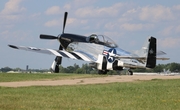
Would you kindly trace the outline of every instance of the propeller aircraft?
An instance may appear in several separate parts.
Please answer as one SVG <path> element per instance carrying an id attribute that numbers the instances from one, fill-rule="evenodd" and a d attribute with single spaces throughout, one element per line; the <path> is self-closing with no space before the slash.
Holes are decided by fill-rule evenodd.
<path id="1" fill-rule="evenodd" d="M 118 46 L 115 42 L 108 37 L 104 35 L 99 35 L 93 34 L 89 36 L 78 35 L 74 34 L 66 33 L 64 32 L 66 24 L 66 22 L 68 14 L 66 11 L 64 14 L 64 18 L 62 34 L 57 35 L 59 36 L 54 36 L 50 35 L 40 34 L 40 39 L 54 40 L 54 39 L 59 41 L 60 43 L 59 49 L 56 50 L 52 49 L 46 49 L 31 47 L 9 45 L 9 47 L 16 49 L 24 50 L 29 51 L 40 53 L 55 55 L 55 59 L 52 64 L 51 68 L 53 72 L 58 73 L 59 71 L 59 65 L 61 65 L 62 59 L 63 57 L 72 59 L 88 61 L 90 66 L 97 69 L 99 74 L 105 74 L 110 70 L 122 70 L 126 69 L 129 71 L 130 75 L 133 75 L 132 69 L 139 68 L 154 68 L 156 65 L 156 60 L 167 60 L 170 58 L 159 58 L 156 56 L 166 54 L 162 51 L 157 51 L 156 48 L 156 39 L 157 38 L 153 37 L 148 38 L 147 42 L 147 46 L 142 49 L 141 53 L 144 53 L 140 55 L 131 53 L 120 48 Z"/>

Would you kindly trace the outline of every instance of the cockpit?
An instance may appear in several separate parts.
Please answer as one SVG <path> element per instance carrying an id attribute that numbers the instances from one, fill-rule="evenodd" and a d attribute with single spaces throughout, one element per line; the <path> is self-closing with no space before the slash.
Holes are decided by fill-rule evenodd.
<path id="1" fill-rule="evenodd" d="M 106 36 L 102 35 L 99 35 L 94 34 L 90 35 L 87 39 L 87 42 L 88 40 L 91 44 L 92 43 L 103 45 L 111 48 L 119 47 L 118 46 L 113 40 Z"/>

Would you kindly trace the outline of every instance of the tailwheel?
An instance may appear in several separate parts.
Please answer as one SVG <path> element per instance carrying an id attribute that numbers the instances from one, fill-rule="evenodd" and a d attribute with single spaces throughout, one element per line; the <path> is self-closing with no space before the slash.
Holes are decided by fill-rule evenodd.
<path id="1" fill-rule="evenodd" d="M 98 74 L 103 75 L 107 74 L 108 71 L 106 70 L 98 70 Z"/>
<path id="2" fill-rule="evenodd" d="M 59 65 L 56 65 L 55 70 L 54 72 L 57 73 L 59 73 Z"/>
<path id="3" fill-rule="evenodd" d="M 129 74 L 129 75 L 133 75 L 133 71 L 132 70 L 128 70 Z"/>

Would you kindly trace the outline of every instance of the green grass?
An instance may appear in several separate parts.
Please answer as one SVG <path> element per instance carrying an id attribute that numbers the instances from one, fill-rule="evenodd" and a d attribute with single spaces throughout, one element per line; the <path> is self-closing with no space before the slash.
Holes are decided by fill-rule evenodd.
<path id="1" fill-rule="evenodd" d="M 53 74 L 39 73 L 35 74 L 23 73 L 0 73 L 0 82 L 6 82 L 21 81 L 27 81 L 42 80 L 54 80 L 69 79 L 85 78 L 96 77 L 103 77 L 106 75 L 102 76 L 104 75 L 87 74 L 69 74 L 65 73 Z"/>
<path id="2" fill-rule="evenodd" d="M 66 86 L 47 86 L 41 87 L 43 86 L 37 87 L 38 86 L 30 87 L 11 88 L 5 87 L 0 87 L 0 109 L 9 110 L 38 110 L 40 109 L 45 110 L 55 109 L 58 110 L 179 110 L 180 106 L 180 80 L 177 79 L 173 80 L 159 80 L 155 79 L 157 80 L 145 81 L 128 82 L 122 83 L 100 84 L 96 85 L 88 85 Z"/>

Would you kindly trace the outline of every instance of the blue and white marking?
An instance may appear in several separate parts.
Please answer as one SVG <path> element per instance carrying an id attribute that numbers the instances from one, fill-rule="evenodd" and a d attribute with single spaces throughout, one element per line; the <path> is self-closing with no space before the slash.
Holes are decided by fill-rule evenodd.
<path id="1" fill-rule="evenodd" d="M 109 49 L 108 51 L 104 50 L 103 53 L 103 55 L 105 55 L 107 59 L 107 60 L 109 63 L 113 63 L 115 61 L 115 57 L 117 53 L 116 49 L 114 48 Z"/>

